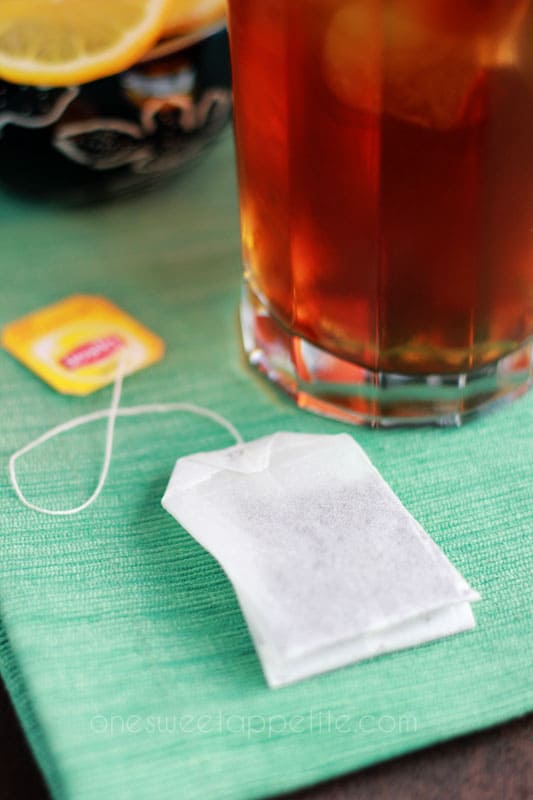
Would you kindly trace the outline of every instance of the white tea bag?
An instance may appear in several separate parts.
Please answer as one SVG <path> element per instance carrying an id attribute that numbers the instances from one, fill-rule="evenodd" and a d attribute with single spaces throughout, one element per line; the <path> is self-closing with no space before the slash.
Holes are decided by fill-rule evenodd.
<path id="1" fill-rule="evenodd" d="M 234 586 L 270 687 L 276 687 L 382 653 L 407 647 L 475 627 L 470 602 L 479 598 L 390 489 L 359 446 L 347 433 L 333 436 L 280 433 L 218 451 L 195 454 L 178 460 L 162 502 L 165 508 L 220 564 Z"/>

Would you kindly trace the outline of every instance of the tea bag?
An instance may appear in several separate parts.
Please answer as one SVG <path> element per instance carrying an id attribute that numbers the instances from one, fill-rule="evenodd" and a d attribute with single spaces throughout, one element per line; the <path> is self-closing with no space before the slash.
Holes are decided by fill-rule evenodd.
<path id="1" fill-rule="evenodd" d="M 480 599 L 398 499 L 351 436 L 281 433 L 213 452 L 201 453 L 178 459 L 162 502 L 164 507 L 218 561 L 232 583 L 255 644 L 268 685 L 277 687 L 364 659 L 470 629 L 475 625 L 469 602 Z"/>

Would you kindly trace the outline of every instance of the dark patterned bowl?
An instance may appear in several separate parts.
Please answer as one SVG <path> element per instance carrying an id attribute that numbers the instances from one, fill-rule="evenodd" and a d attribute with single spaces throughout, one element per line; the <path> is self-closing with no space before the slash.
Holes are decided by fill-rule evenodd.
<path id="1" fill-rule="evenodd" d="M 195 159 L 226 125 L 231 115 L 231 90 L 228 44 L 225 28 L 219 24 L 189 36 L 161 42 L 139 63 L 127 71 L 80 86 L 61 88 L 40 88 L 17 85 L 0 81 L 0 186 L 15 192 L 54 201 L 77 202 L 91 201 L 144 187 L 165 176 L 172 174 Z"/>

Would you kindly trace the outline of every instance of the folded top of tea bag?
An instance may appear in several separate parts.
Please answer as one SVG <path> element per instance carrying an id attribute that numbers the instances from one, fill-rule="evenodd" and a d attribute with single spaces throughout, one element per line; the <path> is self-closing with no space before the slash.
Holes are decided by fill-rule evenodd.
<path id="1" fill-rule="evenodd" d="M 347 433 L 333 436 L 278 433 L 246 444 L 178 459 L 162 504 L 219 562 L 233 584 L 270 686 L 279 686 L 368 657 L 409 646 L 471 628 L 475 625 L 469 603 L 479 598 L 398 499 L 354 440 Z"/>

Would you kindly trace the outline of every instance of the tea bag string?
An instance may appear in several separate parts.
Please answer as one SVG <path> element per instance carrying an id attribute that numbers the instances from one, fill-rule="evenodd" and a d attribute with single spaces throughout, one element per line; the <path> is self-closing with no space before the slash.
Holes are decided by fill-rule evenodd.
<path id="1" fill-rule="evenodd" d="M 238 444 L 244 443 L 242 437 L 236 428 L 223 416 L 205 407 L 183 402 L 145 404 L 126 407 L 119 407 L 125 371 L 123 359 L 118 365 L 111 403 L 109 408 L 79 416 L 52 428 L 11 455 L 9 459 L 9 475 L 12 486 L 20 501 L 27 507 L 34 511 L 51 516 L 65 516 L 77 514 L 85 510 L 97 500 L 103 489 L 107 479 L 112 457 L 115 430 L 117 417 L 131 417 L 149 414 L 162 414 L 183 412 L 207 418 L 211 420 L 228 431 Z M 104 455 L 98 482 L 92 494 L 80 505 L 64 509 L 51 509 L 40 506 L 27 499 L 19 485 L 16 473 L 16 463 L 18 459 L 57 436 L 82 426 L 106 418 L 107 418 Z"/>

